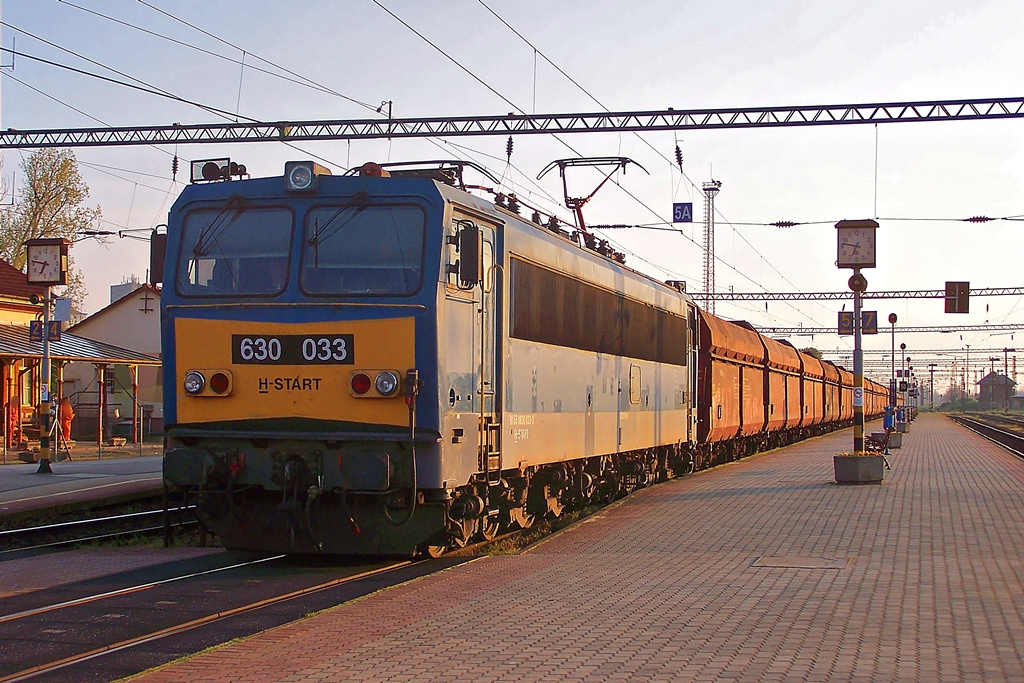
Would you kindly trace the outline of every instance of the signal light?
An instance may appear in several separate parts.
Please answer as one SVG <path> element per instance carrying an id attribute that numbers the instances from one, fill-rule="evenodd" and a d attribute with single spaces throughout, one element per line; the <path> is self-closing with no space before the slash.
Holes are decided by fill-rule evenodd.
<path id="1" fill-rule="evenodd" d="M 945 284 L 945 313 L 969 313 L 969 306 L 970 282 L 955 282 L 947 281 Z"/>
<path id="2" fill-rule="evenodd" d="M 390 177 L 390 173 L 382 168 L 379 164 L 372 162 L 365 162 L 360 169 L 359 175 L 363 177 Z"/>
<path id="3" fill-rule="evenodd" d="M 217 394 L 223 394 L 230 388 L 230 381 L 227 375 L 222 372 L 217 372 L 212 375 L 209 381 L 209 386 L 212 391 Z"/>
<path id="4" fill-rule="evenodd" d="M 182 378 L 182 385 L 186 394 L 191 397 L 226 397 L 232 393 L 232 375 L 230 370 L 210 368 L 188 370 Z"/>
<path id="5" fill-rule="evenodd" d="M 372 384 L 371 379 L 366 373 L 357 373 L 351 377 L 351 387 L 354 394 L 359 395 L 365 395 L 370 389 Z"/>

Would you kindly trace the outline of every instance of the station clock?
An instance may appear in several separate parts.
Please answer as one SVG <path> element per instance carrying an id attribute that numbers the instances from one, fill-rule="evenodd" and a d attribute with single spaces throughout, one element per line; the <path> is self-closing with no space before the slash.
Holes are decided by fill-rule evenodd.
<path id="1" fill-rule="evenodd" d="M 836 223 L 838 244 L 836 265 L 840 268 L 874 268 L 876 264 L 876 230 L 879 224 L 873 220 L 843 220 Z"/>
<path id="2" fill-rule="evenodd" d="M 38 238 L 26 241 L 27 266 L 26 271 L 27 282 L 32 284 L 53 285 L 63 285 L 67 283 L 67 266 L 69 241 L 61 238 Z"/>

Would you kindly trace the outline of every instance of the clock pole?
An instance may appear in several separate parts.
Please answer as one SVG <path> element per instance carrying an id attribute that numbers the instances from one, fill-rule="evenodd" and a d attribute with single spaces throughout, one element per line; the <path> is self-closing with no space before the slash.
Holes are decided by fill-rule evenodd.
<path id="1" fill-rule="evenodd" d="M 876 264 L 876 231 L 879 224 L 873 220 L 843 220 L 836 223 L 837 235 L 837 256 L 836 265 L 840 268 L 851 268 L 854 272 L 847 282 L 854 295 L 854 377 L 853 400 L 854 436 L 854 455 L 861 455 L 864 451 L 864 388 L 862 334 L 862 295 L 867 286 L 867 281 L 861 272 L 861 268 L 873 268 Z"/>
<path id="2" fill-rule="evenodd" d="M 24 243 L 26 250 L 26 277 L 29 285 L 44 285 L 43 310 L 43 324 L 41 333 L 42 355 L 39 395 L 40 457 L 38 473 L 52 473 L 50 466 L 50 437 L 51 399 L 50 391 L 51 367 L 49 341 L 50 306 L 52 302 L 50 286 L 67 284 L 68 249 L 72 242 L 64 238 L 32 238 Z M 33 304 L 37 300 L 33 294 Z"/>
<path id="3" fill-rule="evenodd" d="M 853 367 L 854 381 L 853 398 L 854 420 L 854 452 L 859 454 L 864 451 L 864 405 L 863 396 L 864 390 L 861 307 L 862 306 L 861 295 L 866 287 L 866 280 L 861 274 L 859 268 L 854 270 L 854 275 L 850 278 L 851 286 L 854 296 L 854 346 Z"/>
<path id="4" fill-rule="evenodd" d="M 37 473 L 53 473 L 50 464 L 50 387 L 51 367 L 49 341 L 50 303 L 51 305 L 50 287 L 46 285 L 43 303 L 42 351 L 42 363 L 39 410 L 40 414 L 40 459 Z"/>

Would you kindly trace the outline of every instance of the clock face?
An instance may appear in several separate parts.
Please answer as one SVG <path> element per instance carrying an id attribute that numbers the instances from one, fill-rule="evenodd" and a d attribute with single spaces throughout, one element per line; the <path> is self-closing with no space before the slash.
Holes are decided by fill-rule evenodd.
<path id="1" fill-rule="evenodd" d="M 31 283 L 50 284 L 63 284 L 65 277 L 62 266 L 61 245 L 28 245 L 27 250 L 27 281 Z"/>
<path id="2" fill-rule="evenodd" d="M 875 250 L 875 230 L 870 228 L 840 228 L 838 232 L 838 254 L 837 263 L 838 267 L 874 267 L 876 255 Z"/>

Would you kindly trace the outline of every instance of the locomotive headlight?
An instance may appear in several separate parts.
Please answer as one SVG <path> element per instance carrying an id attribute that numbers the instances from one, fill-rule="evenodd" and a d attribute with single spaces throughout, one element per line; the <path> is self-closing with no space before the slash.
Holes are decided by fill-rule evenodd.
<path id="1" fill-rule="evenodd" d="M 312 169 L 306 165 L 296 165 L 291 168 L 288 174 L 287 179 L 289 189 L 295 191 L 303 191 L 308 189 L 312 183 L 313 178 Z"/>
<path id="2" fill-rule="evenodd" d="M 378 393 L 385 396 L 391 395 L 398 389 L 399 383 L 398 377 L 392 371 L 383 371 L 376 376 L 375 381 L 375 387 Z"/>
<path id="3" fill-rule="evenodd" d="M 331 170 L 311 161 L 292 161 L 285 164 L 285 172 L 286 190 L 290 192 L 306 192 L 315 189 L 316 178 L 321 175 L 331 175 Z"/>
<path id="4" fill-rule="evenodd" d="M 183 381 L 183 387 L 186 392 L 191 395 L 195 395 L 201 392 L 205 385 L 205 378 L 201 373 L 194 371 L 190 371 L 185 374 Z"/>

